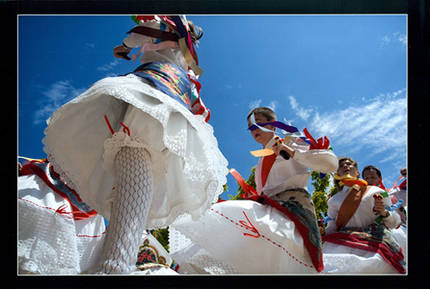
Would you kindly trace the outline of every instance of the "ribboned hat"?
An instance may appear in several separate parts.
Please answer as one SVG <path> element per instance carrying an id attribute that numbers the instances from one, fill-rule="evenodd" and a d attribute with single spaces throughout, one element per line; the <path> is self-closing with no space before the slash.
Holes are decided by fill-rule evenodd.
<path id="1" fill-rule="evenodd" d="M 156 15 L 133 15 L 131 17 L 134 22 L 138 24 L 138 25 L 126 33 L 136 33 L 151 37 L 156 38 L 155 44 L 165 41 L 174 41 L 178 42 L 180 48 L 184 58 L 189 67 L 193 70 L 196 75 L 201 75 L 203 71 L 198 65 L 198 58 L 195 50 L 194 41 L 197 46 L 198 40 L 194 38 L 194 40 L 190 34 L 191 30 L 185 15 L 170 16 Z M 146 27 L 142 24 L 146 22 L 159 23 L 154 28 Z"/>

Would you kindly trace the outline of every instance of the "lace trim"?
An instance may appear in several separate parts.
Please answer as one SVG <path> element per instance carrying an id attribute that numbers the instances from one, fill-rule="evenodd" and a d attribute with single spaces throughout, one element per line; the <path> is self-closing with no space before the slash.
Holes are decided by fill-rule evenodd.
<path id="1" fill-rule="evenodd" d="M 152 149 L 142 140 L 136 136 L 131 136 L 121 131 L 120 131 L 113 134 L 111 138 L 106 139 L 104 143 L 104 150 L 103 157 L 104 161 L 103 163 L 103 167 L 106 171 L 111 172 L 113 171 L 114 165 L 115 156 L 120 150 L 123 147 L 143 148 L 149 152 L 149 157 L 151 161 L 152 158 L 151 153 Z M 159 169 L 160 165 L 152 165 L 153 176 L 161 174 L 162 170 Z M 161 160 L 157 160 L 158 163 Z"/>

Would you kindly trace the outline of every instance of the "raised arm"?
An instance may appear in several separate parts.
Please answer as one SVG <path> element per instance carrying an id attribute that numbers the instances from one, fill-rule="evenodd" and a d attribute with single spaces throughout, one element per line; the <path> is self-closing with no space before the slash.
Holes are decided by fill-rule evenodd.
<path id="1" fill-rule="evenodd" d="M 292 150 L 294 150 L 293 159 L 307 167 L 313 170 L 324 173 L 329 173 L 337 170 L 338 166 L 338 160 L 335 154 L 331 150 L 327 149 L 315 149 L 309 150 L 307 145 L 303 145 L 296 142 L 294 142 L 289 145 Z"/>

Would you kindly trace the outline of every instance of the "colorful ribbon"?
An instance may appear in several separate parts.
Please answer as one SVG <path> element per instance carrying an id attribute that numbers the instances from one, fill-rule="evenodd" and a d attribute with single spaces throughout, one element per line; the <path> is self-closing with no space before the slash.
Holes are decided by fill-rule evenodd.
<path id="1" fill-rule="evenodd" d="M 279 121 L 272 121 L 274 122 L 260 123 L 256 123 L 247 128 L 251 131 L 252 131 L 259 128 L 262 129 L 263 126 L 267 125 L 271 125 L 280 129 L 287 131 L 287 132 L 292 133 L 298 132 L 298 130 L 296 127 L 288 125 Z"/>
<path id="2" fill-rule="evenodd" d="M 279 121 L 275 121 L 263 123 L 256 123 L 254 113 L 250 117 L 251 124 L 247 129 L 251 131 L 258 129 L 267 132 L 274 132 L 276 135 L 276 131 L 270 130 L 263 126 L 270 125 L 285 131 L 288 133 L 282 133 L 286 136 L 276 143 L 284 142 L 288 137 L 294 136 L 298 137 L 298 141 L 304 141 L 310 145 L 309 150 L 316 149 L 328 149 L 330 144 L 329 140 L 326 136 L 318 138 L 317 142 L 309 132 L 306 127 L 303 131 L 305 136 L 302 135 L 296 127 L 289 125 Z M 272 149 L 263 149 L 261 150 L 251 151 L 252 156 L 260 157 L 270 155 L 274 153 Z M 323 173 L 322 179 L 325 175 Z"/>
<path id="3" fill-rule="evenodd" d="M 303 131 L 306 137 L 306 138 L 311 145 L 309 149 L 311 150 L 314 149 L 328 149 L 330 144 L 330 142 L 328 138 L 326 136 L 318 138 L 317 142 L 308 131 L 305 127 Z"/>
<path id="4" fill-rule="evenodd" d="M 241 195 L 241 198 L 246 199 L 249 195 L 258 196 L 257 192 L 252 186 L 245 182 L 245 181 L 241 175 L 234 169 L 230 169 L 229 171 L 232 176 L 233 176 L 245 193 Z"/>
<path id="5" fill-rule="evenodd" d="M 334 175 L 334 179 L 340 181 L 339 184 L 341 186 L 345 185 L 348 186 L 352 187 L 353 185 L 357 185 L 361 187 L 363 186 L 367 186 L 368 184 L 365 180 L 352 177 L 350 174 L 348 174 L 344 176 L 339 176 L 336 172 Z"/>
<path id="6" fill-rule="evenodd" d="M 131 18 L 137 25 L 138 23 L 139 25 L 140 21 L 144 21 L 143 22 L 151 20 L 155 20 L 155 17 L 152 15 L 148 16 L 140 15 L 132 15 Z"/>
<path id="7" fill-rule="evenodd" d="M 328 215 L 324 215 L 323 212 L 320 212 L 320 214 L 322 218 L 323 223 L 325 224 L 329 223 L 327 222 L 335 219 L 330 218 Z"/>
<path id="8" fill-rule="evenodd" d="M 185 60 L 188 65 L 197 75 L 201 75 L 203 71 L 198 65 L 198 59 L 197 54 L 194 47 L 190 33 L 190 29 L 188 23 L 184 15 L 178 16 L 165 16 L 159 15 L 147 16 L 133 15 L 132 19 L 137 25 L 141 21 L 145 22 L 146 21 L 155 20 L 160 22 L 160 28 L 164 30 L 167 26 L 173 30 L 180 37 L 177 42 L 177 43 L 180 48 Z M 145 46 L 142 47 L 137 55 L 133 55 L 133 60 L 137 59 L 138 55 L 145 50 Z M 155 50 L 161 49 L 166 46 L 170 47 L 170 45 L 164 44 L 164 46 L 157 47 Z M 159 42 L 162 41 L 157 39 L 157 43 Z"/>

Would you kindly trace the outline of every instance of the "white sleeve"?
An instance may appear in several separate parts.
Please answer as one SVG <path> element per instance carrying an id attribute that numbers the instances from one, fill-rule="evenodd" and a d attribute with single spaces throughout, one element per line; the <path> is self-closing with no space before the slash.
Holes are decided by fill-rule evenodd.
<path id="1" fill-rule="evenodd" d="M 326 234 L 328 234 L 336 232 L 336 220 L 338 213 L 338 206 L 337 202 L 334 201 L 336 200 L 329 200 L 328 203 L 328 208 L 327 212 L 329 219 L 329 220 L 325 229 Z"/>
<path id="2" fill-rule="evenodd" d="M 399 214 L 394 210 L 392 211 L 390 211 L 390 216 L 387 217 L 382 219 L 384 224 L 387 228 L 392 229 L 397 228 L 401 223 L 401 219 Z M 390 197 L 386 197 L 385 199 L 384 197 L 384 203 L 385 207 L 390 207 L 392 204 Z"/>
<path id="3" fill-rule="evenodd" d="M 309 150 L 309 146 L 300 145 L 296 143 L 292 143 L 291 146 L 295 151 L 293 159 L 310 169 L 320 172 L 325 173 L 329 173 L 337 170 L 338 166 L 338 160 L 335 154 L 331 150 L 327 149 L 317 149 Z"/>

